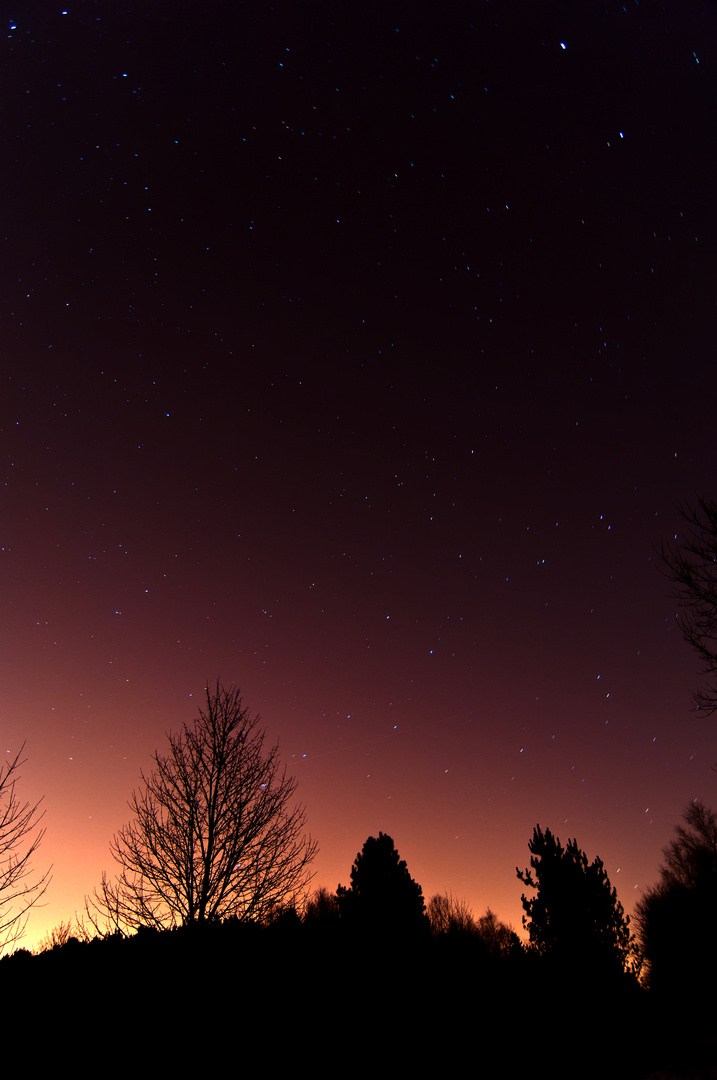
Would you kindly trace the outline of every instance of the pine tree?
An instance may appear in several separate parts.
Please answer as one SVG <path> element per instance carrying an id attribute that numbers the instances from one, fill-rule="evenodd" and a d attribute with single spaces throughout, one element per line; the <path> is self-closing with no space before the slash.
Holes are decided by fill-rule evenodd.
<path id="1" fill-rule="evenodd" d="M 521 897 L 525 913 L 522 924 L 528 929 L 531 951 L 562 965 L 588 967 L 593 971 L 618 972 L 630 969 L 636 953 L 629 922 L 599 857 L 591 863 L 573 838 L 565 849 L 547 828 L 544 833 L 537 824 L 529 845 L 531 854 L 530 867 L 523 871 L 516 869 L 519 880 L 537 892 L 534 897 Z"/>

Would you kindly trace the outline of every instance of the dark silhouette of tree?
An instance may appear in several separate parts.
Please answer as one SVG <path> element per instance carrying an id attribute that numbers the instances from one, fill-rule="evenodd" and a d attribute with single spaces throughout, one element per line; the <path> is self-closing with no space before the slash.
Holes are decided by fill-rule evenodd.
<path id="1" fill-rule="evenodd" d="M 717 503 L 699 497 L 697 508 L 680 507 L 681 514 L 688 528 L 688 535 L 679 543 L 661 545 L 660 554 L 664 574 L 677 586 L 675 597 L 683 610 L 677 617 L 683 637 L 696 652 L 703 663 L 702 674 L 708 677 L 704 687 L 693 694 L 696 709 L 710 715 L 717 710 Z"/>
<path id="2" fill-rule="evenodd" d="M 353 925 L 375 934 L 390 933 L 407 933 L 429 930 L 429 925 L 421 886 L 410 877 L 405 860 L 401 860 L 391 837 L 381 832 L 377 838 L 369 836 L 351 869 L 351 887 L 340 886 L 337 891 L 342 917 Z"/>
<path id="3" fill-rule="evenodd" d="M 512 926 L 499 920 L 493 911 L 488 907 L 484 915 L 480 917 L 476 925 L 477 934 L 490 956 L 502 959 L 506 959 L 522 951 L 522 945 Z"/>
<path id="4" fill-rule="evenodd" d="M 681 884 L 690 887 L 699 886 L 702 882 L 717 880 L 717 816 L 700 801 L 695 801 L 686 808 L 684 815 L 685 824 L 676 826 L 676 837 L 663 849 L 664 865 L 661 872 L 663 883 L 670 885 Z"/>
<path id="5" fill-rule="evenodd" d="M 483 916 L 476 920 L 470 907 L 465 901 L 457 898 L 451 893 L 435 894 L 429 902 L 427 910 L 433 936 L 469 939 L 491 957 L 505 959 L 522 949 L 521 942 L 511 925 L 503 923 L 488 906 Z"/>
<path id="6" fill-rule="evenodd" d="M 328 926 L 337 924 L 340 917 L 340 909 L 338 897 L 322 885 L 309 898 L 304 909 L 303 920 L 306 924 Z"/>
<path id="7" fill-rule="evenodd" d="M 185 725 L 178 734 L 169 734 L 169 753 L 154 755 L 154 767 L 148 775 L 141 774 L 142 786 L 128 802 L 134 819 L 117 833 L 110 848 L 122 871 L 114 882 L 104 875 L 101 886 L 87 906 L 88 915 L 98 929 L 125 932 L 143 927 L 162 929 L 235 917 L 244 920 L 262 920 L 297 900 L 310 879 L 309 869 L 318 845 L 304 834 L 305 812 L 301 805 L 292 805 L 297 782 L 281 769 L 277 744 L 265 750 L 265 732 L 244 706 L 238 689 L 217 684 L 215 690 L 206 689 L 206 706 L 191 726 Z"/>
<path id="8" fill-rule="evenodd" d="M 77 932 L 82 933 L 81 929 L 75 927 L 71 919 L 67 921 L 62 921 L 50 930 L 41 940 L 36 949 L 37 953 L 45 952 L 64 947 L 70 940 L 74 938 L 78 941 Z"/>
<path id="9" fill-rule="evenodd" d="M 471 909 L 465 901 L 456 897 L 452 893 L 434 894 L 429 902 L 427 912 L 433 936 L 448 935 L 470 935 L 477 933 L 477 926 Z"/>
<path id="10" fill-rule="evenodd" d="M 530 867 L 523 871 L 516 869 L 519 879 L 537 894 L 532 897 L 521 896 L 524 909 L 523 925 L 527 927 L 531 951 L 563 966 L 578 967 L 597 973 L 623 972 L 630 969 L 636 958 L 635 944 L 629 928 L 629 922 L 599 858 L 590 863 L 573 838 L 565 849 L 548 828 L 544 833 L 538 825 L 528 846 L 531 853 Z"/>
<path id="11" fill-rule="evenodd" d="M 31 862 L 45 834 L 45 829 L 37 828 L 44 814 L 39 812 L 40 800 L 33 805 L 21 802 L 16 790 L 19 772 L 26 759 L 20 760 L 24 749 L 24 743 L 15 758 L 0 767 L 0 952 L 13 945 L 23 936 L 30 911 L 43 895 L 50 880 L 50 868 L 37 880 L 31 880 L 32 869 Z"/>
<path id="12" fill-rule="evenodd" d="M 664 848 L 659 882 L 641 897 L 636 906 L 635 919 L 646 962 L 649 987 L 661 993 L 680 992 L 686 986 L 691 987 L 690 1000 L 714 1003 L 713 979 L 717 958 L 717 933 L 714 917 L 717 906 L 717 816 L 700 802 L 693 802 L 686 808 L 682 824 L 676 827 L 674 839 Z"/>

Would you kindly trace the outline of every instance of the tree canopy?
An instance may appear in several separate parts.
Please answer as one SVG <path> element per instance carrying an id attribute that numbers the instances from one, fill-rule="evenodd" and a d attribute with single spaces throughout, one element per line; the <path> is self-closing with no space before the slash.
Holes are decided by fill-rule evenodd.
<path id="1" fill-rule="evenodd" d="M 697 654 L 703 665 L 702 671 L 707 680 L 704 686 L 692 694 L 696 708 L 709 716 L 717 710 L 717 503 L 699 497 L 696 508 L 682 506 L 681 513 L 687 528 L 687 535 L 681 541 L 671 545 L 663 544 L 660 553 L 663 570 L 668 578 L 677 586 L 675 596 L 682 610 L 677 619 L 684 638 Z"/>
<path id="2" fill-rule="evenodd" d="M 664 864 L 661 870 L 662 882 L 669 885 L 681 884 L 690 887 L 695 887 L 706 881 L 717 882 L 717 815 L 698 800 L 688 805 L 683 816 L 684 823 L 676 826 L 674 839 L 663 849 Z"/>
<path id="3" fill-rule="evenodd" d="M 280 767 L 278 743 L 265 750 L 265 732 L 244 706 L 238 688 L 217 686 L 206 690 L 206 705 L 192 725 L 168 736 L 169 752 L 155 752 L 153 770 L 141 774 L 142 786 L 132 794 L 129 804 L 134 819 L 117 833 L 110 847 L 121 871 L 114 882 L 105 875 L 88 908 L 89 917 L 99 914 L 111 929 L 124 930 L 148 926 L 160 929 L 233 917 L 255 920 L 265 918 L 281 906 L 294 903 L 310 880 L 309 868 L 318 847 L 305 833 L 304 806 L 293 804 L 296 782 Z"/>
<path id="4" fill-rule="evenodd" d="M 460 899 L 451 893 L 439 893 L 430 898 L 427 910 L 432 932 L 435 936 L 445 935 L 460 936 L 475 935 L 477 931 L 477 925 L 471 909 L 465 900 Z"/>
<path id="5" fill-rule="evenodd" d="M 689 984 L 699 999 L 714 1001 L 713 976 L 717 955 L 717 932 L 714 927 L 714 912 L 717 905 L 717 815 L 698 801 L 688 805 L 671 841 L 664 849 L 659 881 L 641 897 L 636 906 L 635 919 L 647 965 L 647 975 L 650 986 L 662 992 L 670 992 Z"/>
<path id="6" fill-rule="evenodd" d="M 428 920 L 421 886 L 409 875 L 405 860 L 401 860 L 393 840 L 389 835 L 379 832 L 378 838 L 368 837 L 351 868 L 351 885 L 348 889 L 340 885 L 337 891 L 343 917 L 357 925 L 375 932 L 388 931 L 397 932 L 428 929 Z"/>
<path id="7" fill-rule="evenodd" d="M 521 896 L 524 911 L 523 925 L 527 927 L 531 951 L 563 964 L 587 966 L 606 971 L 628 969 L 635 950 L 629 922 L 599 858 L 590 863 L 575 839 L 569 841 L 565 849 L 548 828 L 544 832 L 537 824 L 528 847 L 531 853 L 530 867 L 523 871 L 516 868 L 518 878 L 537 893 L 534 897 Z"/>

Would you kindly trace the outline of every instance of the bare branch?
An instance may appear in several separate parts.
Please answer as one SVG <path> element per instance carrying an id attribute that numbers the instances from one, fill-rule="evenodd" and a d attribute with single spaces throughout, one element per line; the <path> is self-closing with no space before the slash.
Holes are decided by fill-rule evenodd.
<path id="1" fill-rule="evenodd" d="M 31 908 L 35 906 L 44 894 L 50 880 L 50 867 L 39 880 L 30 880 L 32 872 L 31 861 L 45 834 L 45 828 L 37 829 L 44 814 L 39 812 L 40 801 L 33 805 L 21 802 L 16 790 L 20 767 L 26 762 L 21 758 L 24 748 L 24 743 L 14 759 L 0 768 L 0 952 L 13 945 L 23 936 Z"/>
<path id="2" fill-rule="evenodd" d="M 105 876 L 87 907 L 91 924 L 113 932 L 124 932 L 148 925 L 159 929 L 231 917 L 260 920 L 277 907 L 295 903 L 305 890 L 311 876 L 309 869 L 318 847 L 304 832 L 306 814 L 302 805 L 292 805 L 297 782 L 280 767 L 278 744 L 264 750 L 265 734 L 258 717 L 251 718 L 236 687 L 225 690 L 218 682 L 214 690 L 206 689 L 206 707 L 191 727 L 186 725 L 178 735 L 170 733 L 168 754 L 155 753 L 152 772 L 141 775 L 142 786 L 129 799 L 133 820 L 117 832 L 110 849 L 121 870 L 115 882 Z"/>
<path id="3" fill-rule="evenodd" d="M 696 709 L 709 715 L 717 711 L 717 503 L 699 497 L 697 508 L 680 507 L 680 512 L 688 530 L 686 537 L 679 544 L 669 545 L 663 543 L 659 551 L 663 572 L 676 587 L 674 595 L 683 611 L 677 615 L 678 624 L 685 640 L 695 651 L 702 661 L 702 674 L 708 677 L 704 687 L 693 694 Z"/>
<path id="4" fill-rule="evenodd" d="M 82 932 L 73 923 L 72 919 L 65 921 L 63 920 L 49 931 L 40 941 L 35 950 L 37 954 L 65 946 L 73 938 L 79 940 L 79 936 Z"/>
<path id="5" fill-rule="evenodd" d="M 434 894 L 430 900 L 427 909 L 432 933 L 436 936 L 443 934 L 474 934 L 478 929 L 471 909 L 465 900 L 457 898 L 452 893 Z"/>

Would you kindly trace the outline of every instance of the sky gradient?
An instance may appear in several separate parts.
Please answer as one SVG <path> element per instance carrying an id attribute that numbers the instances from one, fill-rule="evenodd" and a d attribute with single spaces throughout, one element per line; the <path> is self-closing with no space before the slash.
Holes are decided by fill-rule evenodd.
<path id="1" fill-rule="evenodd" d="M 716 723 L 690 714 L 699 665 L 681 640 L 669 583 L 659 573 L 654 549 L 680 532 L 678 504 L 715 496 L 715 315 L 717 18 L 708 4 L 566 3 L 326 4 L 188 4 L 23 3 L 7 23 L 3 46 L 0 438 L 2 442 L 0 716 L 4 754 L 26 745 L 21 794 L 44 799 L 46 835 L 36 866 L 55 865 L 45 907 L 31 917 L 27 945 L 76 911 L 110 864 L 109 839 L 127 817 L 127 798 L 168 731 L 195 717 L 206 682 L 237 683 L 297 781 L 319 849 L 315 885 L 348 884 L 351 863 L 367 836 L 388 831 L 426 897 L 446 889 L 520 927 L 521 869 L 536 822 L 601 857 L 627 911 L 657 876 L 660 854 L 689 799 L 715 804 Z"/>

